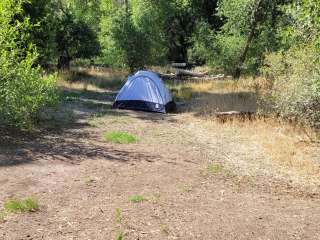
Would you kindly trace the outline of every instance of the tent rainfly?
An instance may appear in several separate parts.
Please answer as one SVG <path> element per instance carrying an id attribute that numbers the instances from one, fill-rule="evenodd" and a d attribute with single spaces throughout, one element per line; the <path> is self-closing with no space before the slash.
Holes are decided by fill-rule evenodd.
<path id="1" fill-rule="evenodd" d="M 162 80 L 156 73 L 148 71 L 139 71 L 134 75 L 129 77 L 125 84 L 119 92 L 113 105 L 113 108 L 135 110 L 153 112 L 165 113 L 173 111 L 176 109 L 176 105 L 169 91 L 166 87 Z"/>

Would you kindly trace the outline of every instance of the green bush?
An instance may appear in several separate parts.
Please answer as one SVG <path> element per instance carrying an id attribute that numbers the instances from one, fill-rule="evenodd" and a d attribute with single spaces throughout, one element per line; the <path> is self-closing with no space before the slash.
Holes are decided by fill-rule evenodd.
<path id="1" fill-rule="evenodd" d="M 210 28 L 209 24 L 204 22 L 199 22 L 196 27 L 193 35 L 191 39 L 192 45 L 188 52 L 189 57 L 189 61 L 197 63 L 206 63 L 209 65 L 219 69 L 222 69 L 226 72 L 232 72 L 236 65 L 239 57 L 239 54 L 244 46 L 245 40 L 244 36 L 237 34 L 216 33 Z"/>
<path id="2" fill-rule="evenodd" d="M 271 110 L 277 112 L 280 116 L 297 121 L 301 121 L 310 125 L 320 127 L 320 61 L 319 57 L 320 51 L 315 44 L 307 44 L 294 47 L 283 53 L 277 53 L 269 54 L 266 58 L 266 66 L 262 69 L 267 78 L 269 83 L 270 91 L 264 96 L 263 100 L 269 104 Z"/>
<path id="3" fill-rule="evenodd" d="M 151 56 L 150 47 L 150 43 L 147 35 L 133 23 L 131 16 L 123 10 L 119 9 L 105 20 L 102 26 L 103 31 L 106 32 L 106 35 L 101 41 L 102 46 L 104 47 L 103 54 L 105 56 L 105 60 L 108 64 L 111 63 L 115 66 L 125 66 L 130 68 L 131 72 L 143 67 L 148 63 L 148 60 Z"/>
<path id="4" fill-rule="evenodd" d="M 10 0 L 6 0 L 0 3 L 0 20 L 1 24 L 0 33 L 0 122 L 2 125 L 20 128 L 30 128 L 36 119 L 40 110 L 49 104 L 53 104 L 56 99 L 55 88 L 55 76 L 42 77 L 40 68 L 34 64 L 37 58 L 37 53 L 32 44 L 27 42 L 28 36 L 28 32 L 32 27 L 26 19 L 22 21 L 15 20 L 14 17 L 20 10 L 19 4 L 14 5 L 14 1 Z"/>

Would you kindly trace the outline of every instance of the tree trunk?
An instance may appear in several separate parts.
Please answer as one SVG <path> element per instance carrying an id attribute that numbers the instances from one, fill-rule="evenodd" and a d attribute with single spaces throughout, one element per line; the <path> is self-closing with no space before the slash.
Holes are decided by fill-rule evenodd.
<path id="1" fill-rule="evenodd" d="M 58 60 L 58 64 L 57 66 L 58 70 L 70 70 L 70 63 L 72 58 L 70 56 L 68 50 L 64 50 L 61 54 Z"/>
<path id="2" fill-rule="evenodd" d="M 263 0 L 256 0 L 254 8 L 251 15 L 250 28 L 249 32 L 244 49 L 239 58 L 238 63 L 233 73 L 233 77 L 236 79 L 239 79 L 241 74 L 241 69 L 245 60 L 252 41 L 253 40 L 256 29 L 257 23 L 258 25 L 258 20 L 259 12 L 262 1 Z"/>
<path id="3" fill-rule="evenodd" d="M 126 14 L 130 13 L 129 12 L 129 5 L 128 0 L 126 0 L 124 1 L 125 5 Z"/>
<path id="4" fill-rule="evenodd" d="M 58 64 L 57 66 L 58 70 L 70 70 L 70 58 L 63 55 L 61 56 L 60 56 L 58 60 Z"/>

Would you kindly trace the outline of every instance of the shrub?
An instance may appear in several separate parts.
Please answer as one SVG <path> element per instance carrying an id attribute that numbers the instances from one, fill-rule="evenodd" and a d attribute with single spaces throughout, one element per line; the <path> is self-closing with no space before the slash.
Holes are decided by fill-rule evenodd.
<path id="1" fill-rule="evenodd" d="M 189 57 L 189 61 L 197 63 L 206 63 L 209 65 L 219 69 L 222 69 L 226 72 L 232 72 L 236 65 L 241 51 L 245 42 L 244 36 L 237 34 L 227 34 L 222 32 L 218 34 L 213 31 L 210 27 L 208 23 L 199 22 L 196 27 L 193 35 L 191 39 L 192 45 L 188 52 Z"/>
<path id="2" fill-rule="evenodd" d="M 52 103 L 56 100 L 55 95 L 55 77 L 51 76 L 47 77 L 41 77 L 41 68 L 34 65 L 37 58 L 37 52 L 33 45 L 27 42 L 28 36 L 28 32 L 32 27 L 26 19 L 22 21 L 14 20 L 14 16 L 20 11 L 19 4 L 14 5 L 14 1 L 10 0 L 6 0 L 0 3 L 0 20 L 1 24 L 0 33 L 0 124 L 20 128 L 30 128 L 38 116 L 40 109 Z"/>
<path id="3" fill-rule="evenodd" d="M 277 53 L 269 54 L 266 58 L 266 67 L 263 68 L 263 71 L 268 80 L 269 86 L 269 90 L 263 97 L 264 102 L 268 103 L 269 110 L 274 111 L 282 117 L 293 120 L 305 123 L 312 126 L 316 126 L 320 127 L 320 73 L 319 50 L 315 44 L 307 44 L 292 48 L 284 53 Z"/>
<path id="4" fill-rule="evenodd" d="M 104 51 L 103 55 L 107 57 L 106 61 L 115 65 L 124 65 L 129 67 L 131 72 L 134 72 L 136 69 L 143 68 L 146 64 L 150 55 L 150 43 L 147 35 L 135 26 L 129 14 L 122 10 L 117 10 L 112 16 L 109 20 L 108 25 L 105 30 L 107 33 L 107 39 L 103 39 L 101 44 L 104 46 Z"/>

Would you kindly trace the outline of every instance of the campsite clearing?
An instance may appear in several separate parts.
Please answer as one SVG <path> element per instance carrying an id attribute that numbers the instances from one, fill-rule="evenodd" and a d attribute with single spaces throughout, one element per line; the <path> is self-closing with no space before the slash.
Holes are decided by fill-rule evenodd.
<path id="1" fill-rule="evenodd" d="M 36 196 L 40 209 L 36 212 L 6 215 L 0 223 L 0 239 L 8 240 L 19 239 L 50 239 L 54 240 L 81 239 L 120 239 L 139 240 L 164 239 L 262 239 L 320 239 L 320 186 L 319 159 L 320 149 L 318 143 L 291 142 L 289 137 L 282 143 L 287 128 L 262 121 L 221 123 L 203 118 L 203 111 L 194 107 L 201 105 L 204 100 L 198 98 L 187 104 L 179 113 L 170 115 L 110 109 L 116 93 L 108 90 L 65 90 L 69 100 L 64 103 L 59 117 L 62 122 L 45 131 L 29 136 L 2 134 L 0 154 L 0 209 L 8 199 Z M 131 144 L 121 144 L 104 141 L 104 132 L 128 132 L 140 140 Z M 225 98 L 232 98 L 233 104 L 240 104 L 235 98 L 243 99 L 246 94 L 226 93 L 205 93 L 206 100 L 213 97 L 218 105 Z M 289 160 L 282 157 L 280 150 L 289 151 L 293 145 L 295 151 Z M 297 157 L 303 153 L 304 161 L 298 163 Z"/>

